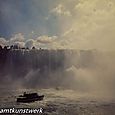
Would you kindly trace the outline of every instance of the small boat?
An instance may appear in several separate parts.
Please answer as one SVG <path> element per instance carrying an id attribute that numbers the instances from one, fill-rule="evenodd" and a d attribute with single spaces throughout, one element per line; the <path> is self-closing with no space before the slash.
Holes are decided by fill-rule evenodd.
<path id="1" fill-rule="evenodd" d="M 36 93 L 30 93 L 28 94 L 24 92 L 24 94 L 19 96 L 17 99 L 17 102 L 28 103 L 32 102 L 39 101 L 43 100 L 44 96 L 45 95 L 39 95 Z"/>

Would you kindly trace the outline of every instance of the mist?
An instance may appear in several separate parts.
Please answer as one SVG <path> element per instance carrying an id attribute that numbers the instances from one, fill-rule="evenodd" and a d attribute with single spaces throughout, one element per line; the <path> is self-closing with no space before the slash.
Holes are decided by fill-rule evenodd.
<path id="1" fill-rule="evenodd" d="M 1 58 L 2 59 L 1 66 L 0 78 L 1 80 L 1 86 L 4 86 L 14 88 L 45 88 L 52 88 L 67 89 L 71 89 L 80 92 L 84 92 L 95 93 L 98 95 L 102 95 L 102 96 L 106 95 L 114 97 L 115 93 L 114 89 L 115 79 L 114 74 L 115 76 L 114 70 L 115 62 L 114 57 L 115 59 L 115 52 L 104 52 L 96 50 L 72 50 L 66 49 L 62 50 L 35 49 L 31 49 L 33 50 L 11 50 L 4 54 L 4 58 L 6 56 L 5 60 Z"/>

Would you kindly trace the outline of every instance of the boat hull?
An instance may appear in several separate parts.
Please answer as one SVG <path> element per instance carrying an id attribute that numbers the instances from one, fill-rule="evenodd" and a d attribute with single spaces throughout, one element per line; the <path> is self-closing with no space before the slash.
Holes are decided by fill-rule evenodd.
<path id="1" fill-rule="evenodd" d="M 17 102 L 28 103 L 32 102 L 39 101 L 43 100 L 44 96 L 45 95 L 40 95 L 42 96 L 39 96 L 35 98 L 31 98 L 21 97 L 17 98 Z"/>

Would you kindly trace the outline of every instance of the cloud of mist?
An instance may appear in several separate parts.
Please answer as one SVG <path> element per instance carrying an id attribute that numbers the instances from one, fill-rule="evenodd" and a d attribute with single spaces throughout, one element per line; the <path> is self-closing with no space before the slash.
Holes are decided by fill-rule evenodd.
<path id="1" fill-rule="evenodd" d="M 0 74 L 2 83 L 7 86 L 8 85 L 17 88 L 47 88 L 72 89 L 76 91 L 83 92 L 96 93 L 94 94 L 105 96 L 103 95 L 115 97 L 113 96 L 115 96 L 114 86 L 115 88 L 115 74 L 114 70 L 115 66 L 115 52 L 113 51 L 108 51 L 104 52 L 96 50 L 71 50 L 67 49 L 63 50 L 56 49 L 58 50 L 51 50 L 46 49 L 42 50 L 32 50 L 29 52 L 23 52 L 15 51 L 15 56 L 14 53 L 8 54 L 9 56 L 6 60 L 5 66 L 6 68 L 1 71 Z"/>
<path id="2" fill-rule="evenodd" d="M 115 59 L 114 61 L 115 56 L 115 52 L 110 52 L 90 51 L 85 50 L 83 51 L 78 51 L 75 53 L 73 53 L 70 51 L 65 50 L 65 54 L 64 60 L 59 60 L 63 54 L 62 55 L 58 55 L 60 54 L 54 52 L 49 55 L 51 56 L 49 59 L 47 55 L 48 61 L 52 56 L 51 62 L 47 62 L 50 63 L 48 65 L 44 63 L 48 63 L 46 62 L 45 55 L 49 52 L 46 52 L 46 54 L 42 54 L 43 57 L 40 56 L 42 55 L 39 55 L 40 57 L 33 55 L 32 58 L 30 57 L 32 61 L 32 64 L 34 64 L 36 57 L 39 58 L 40 62 L 43 63 L 42 66 L 40 66 L 35 69 L 33 68 L 31 64 L 29 67 L 30 68 L 24 75 L 20 73 L 20 75 L 14 74 L 15 76 L 13 79 L 10 74 L 9 79 L 9 81 L 14 81 L 15 84 L 17 77 L 18 79 L 18 85 L 28 88 L 40 88 L 38 87 L 45 88 L 49 88 L 53 87 L 54 88 L 59 87 L 67 89 L 72 89 L 83 92 L 98 93 L 103 95 L 105 94 L 109 96 L 115 95 L 114 87 L 115 81 L 115 74 L 114 70 L 115 66 Z M 56 61 L 61 64 L 64 63 L 64 65 L 56 66 Z M 55 60 L 55 56 L 57 55 L 58 56 L 57 60 Z M 23 67 L 22 69 L 16 71 L 18 71 L 19 72 L 23 70 Z M 49 67 L 53 64 L 53 68 Z M 11 80 L 10 78 L 11 76 Z"/>
<path id="3" fill-rule="evenodd" d="M 77 1 L 73 0 L 71 1 L 67 0 L 69 1 L 65 1 L 59 2 L 61 3 L 56 5 L 58 6 L 54 8 L 55 14 L 53 14 L 51 15 L 61 14 L 57 17 L 59 18 L 58 20 L 60 24 L 60 28 L 61 32 L 60 38 L 58 42 L 59 42 L 60 46 L 63 46 L 67 48 L 82 49 L 91 49 L 108 50 L 114 50 L 114 45 L 113 43 L 115 42 L 114 38 L 115 36 L 114 32 L 115 28 L 114 29 L 115 22 L 114 24 L 115 16 L 115 3 L 113 0 L 109 1 L 101 0 L 84 0 Z M 72 17 L 65 17 L 64 15 L 60 15 L 62 14 L 66 13 L 64 12 L 66 11 L 62 10 L 62 6 L 68 11 L 71 16 Z M 64 45 L 61 45 L 62 44 Z"/>
<path id="4" fill-rule="evenodd" d="M 72 88 L 80 91 L 94 93 L 98 95 L 114 97 L 115 93 L 114 89 L 115 85 L 115 74 L 114 70 L 115 66 L 115 52 L 95 52 L 94 55 L 94 59 L 92 61 L 88 60 L 82 60 L 83 63 L 85 63 L 85 65 L 83 65 L 80 67 L 71 66 L 70 68 L 66 69 L 67 75 L 68 76 L 73 78 L 73 81 L 71 83 Z M 74 63 L 78 62 L 74 60 Z"/>

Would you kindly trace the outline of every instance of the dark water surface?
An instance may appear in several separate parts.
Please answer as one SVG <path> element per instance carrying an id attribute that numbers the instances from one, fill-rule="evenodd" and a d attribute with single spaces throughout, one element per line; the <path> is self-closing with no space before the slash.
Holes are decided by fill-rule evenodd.
<path id="1" fill-rule="evenodd" d="M 112 97 L 111 99 L 107 98 L 101 98 L 94 95 L 90 95 L 87 93 L 82 93 L 75 91 L 71 90 L 55 89 L 11 89 L 1 88 L 0 93 L 0 108 L 37 108 L 43 108 L 43 115 L 115 115 L 115 101 Z M 16 97 L 17 99 L 18 95 L 23 94 L 24 91 L 29 92 L 36 92 L 39 94 L 44 94 L 45 96 L 44 100 L 31 103 L 17 103 L 16 101 Z"/>

